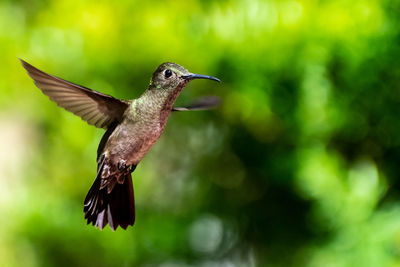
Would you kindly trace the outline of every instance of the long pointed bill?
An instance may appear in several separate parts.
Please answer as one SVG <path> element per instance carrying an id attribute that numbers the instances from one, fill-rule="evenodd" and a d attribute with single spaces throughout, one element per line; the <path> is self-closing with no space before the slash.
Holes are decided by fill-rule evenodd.
<path id="1" fill-rule="evenodd" d="M 200 79 L 206 79 L 213 80 L 219 82 L 221 81 L 217 78 L 211 76 L 196 74 L 191 74 L 187 75 L 181 77 L 187 80 Z"/>

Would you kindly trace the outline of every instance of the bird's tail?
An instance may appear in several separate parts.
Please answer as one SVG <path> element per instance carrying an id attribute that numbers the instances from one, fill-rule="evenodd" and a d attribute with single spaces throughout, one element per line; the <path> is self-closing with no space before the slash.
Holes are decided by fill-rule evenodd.
<path id="1" fill-rule="evenodd" d="M 96 178 L 85 199 L 84 206 L 85 219 L 87 219 L 87 224 L 91 223 L 102 230 L 108 223 L 111 229 L 114 230 L 120 225 L 124 230 L 130 225 L 134 225 L 135 219 L 134 194 L 131 174 L 129 171 L 124 173 L 123 183 L 116 183 L 110 192 L 107 187 L 102 188 L 101 183 L 101 175 L 104 164 L 104 157 L 100 162 Z"/>

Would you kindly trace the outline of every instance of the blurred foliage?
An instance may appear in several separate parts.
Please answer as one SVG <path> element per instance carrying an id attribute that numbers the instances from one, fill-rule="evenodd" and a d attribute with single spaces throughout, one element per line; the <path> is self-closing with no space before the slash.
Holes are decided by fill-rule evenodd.
<path id="1" fill-rule="evenodd" d="M 400 266 L 400 2 L 395 0 L 315 1 L 306 0 L 270 1 L 209 1 L 191 0 L 181 1 L 1 0 L 0 5 L 0 47 L 1 51 L 0 82 L 0 266 Z M 35 87 L 18 62 L 18 56 L 47 72 L 114 96 L 127 99 L 137 98 L 146 87 L 152 73 L 159 64 L 166 61 L 179 63 L 193 72 L 217 76 L 224 82 L 193 81 L 183 92 L 177 104 L 187 103 L 199 96 L 217 94 L 224 100 L 223 106 L 213 111 L 173 113 L 162 137 L 134 172 L 137 218 L 135 226 L 126 231 L 99 230 L 84 223 L 83 200 L 95 176 L 95 154 L 103 130 L 90 127 L 73 115 L 57 107 Z"/>

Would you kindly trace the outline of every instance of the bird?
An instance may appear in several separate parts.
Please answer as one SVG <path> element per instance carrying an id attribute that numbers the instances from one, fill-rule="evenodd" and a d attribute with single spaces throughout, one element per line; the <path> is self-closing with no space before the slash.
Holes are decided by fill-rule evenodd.
<path id="1" fill-rule="evenodd" d="M 160 137 L 165 127 L 170 114 L 174 111 L 202 110 L 215 107 L 220 104 L 220 99 L 215 96 L 205 97 L 185 107 L 174 107 L 175 101 L 187 84 L 193 79 L 207 79 L 220 82 L 218 78 L 210 76 L 191 73 L 183 67 L 175 63 L 168 62 L 160 64 L 153 74 L 147 88 L 140 97 L 130 100 L 122 100 L 48 74 L 38 69 L 20 58 L 22 65 L 39 89 L 59 106 L 73 113 L 89 124 L 106 130 L 100 142 L 97 152 L 97 171 L 95 179 L 84 201 L 84 211 L 86 222 L 102 230 L 107 224 L 114 231 L 120 226 L 124 229 L 135 224 L 135 207 L 133 186 L 131 174 L 152 146 Z"/>

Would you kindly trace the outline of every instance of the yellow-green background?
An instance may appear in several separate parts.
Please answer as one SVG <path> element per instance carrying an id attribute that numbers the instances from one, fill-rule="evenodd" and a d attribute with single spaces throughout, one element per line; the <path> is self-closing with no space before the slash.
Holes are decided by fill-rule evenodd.
<path id="1" fill-rule="evenodd" d="M 379 266 L 400 266 L 400 2 L 396 0 L 196 1 L 157 1 L 1 0 L 0 9 L 0 266 Z M 35 87 L 19 63 L 19 57 L 52 74 L 102 92 L 126 99 L 137 98 L 146 87 L 152 73 L 159 64 L 166 61 L 179 63 L 193 72 L 216 76 L 223 81 L 219 84 L 204 80 L 193 81 L 183 92 L 177 103 L 187 103 L 199 96 L 215 94 L 223 99 L 222 107 L 212 111 L 175 113 L 171 116 L 163 136 L 133 173 L 136 199 L 136 225 L 126 230 L 100 230 L 86 225 L 83 215 L 83 201 L 96 173 L 96 147 L 104 131 L 89 126 L 77 117 L 57 107 Z"/>

